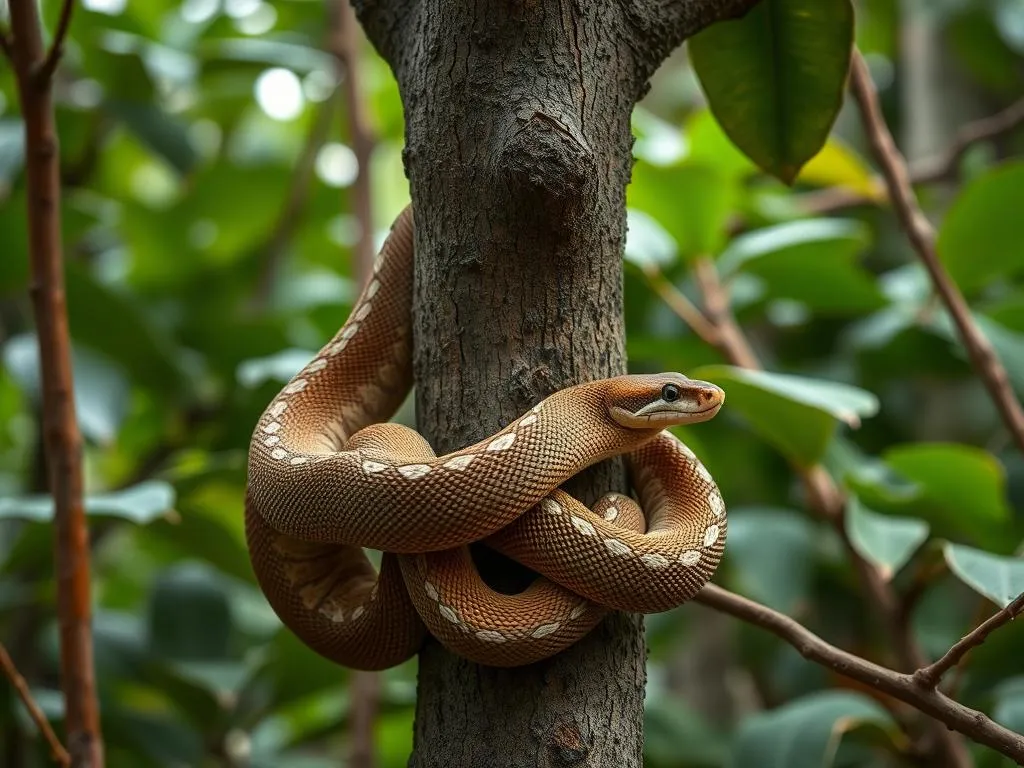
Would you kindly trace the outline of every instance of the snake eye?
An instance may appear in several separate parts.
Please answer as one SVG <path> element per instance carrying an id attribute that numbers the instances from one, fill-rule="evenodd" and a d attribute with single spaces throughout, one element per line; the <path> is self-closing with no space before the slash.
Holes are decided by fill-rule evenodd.
<path id="1" fill-rule="evenodd" d="M 678 400 L 680 396 L 679 388 L 674 384 L 665 384 L 662 389 L 661 398 L 666 402 L 674 402 Z"/>

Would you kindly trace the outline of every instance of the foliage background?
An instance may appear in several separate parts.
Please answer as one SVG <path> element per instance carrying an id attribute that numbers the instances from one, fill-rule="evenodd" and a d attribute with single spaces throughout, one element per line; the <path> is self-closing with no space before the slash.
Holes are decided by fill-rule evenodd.
<path id="1" fill-rule="evenodd" d="M 95 635 L 104 729 L 110 766 L 336 766 L 348 740 L 349 674 L 313 655 L 281 627 L 252 581 L 241 524 L 246 449 L 251 426 L 277 390 L 342 323 L 355 292 L 351 187 L 356 171 L 320 0 L 86 1 L 76 14 L 56 91 L 63 174 L 68 292 L 94 540 Z M 860 553 L 895 581 L 912 631 L 932 658 L 1023 588 L 1024 464 L 979 384 L 874 180 L 852 108 L 841 113 L 832 138 L 791 189 L 761 173 L 729 142 L 707 109 L 684 49 L 663 68 L 634 117 L 636 140 L 626 272 L 628 346 L 632 369 L 697 371 L 726 387 L 730 404 L 714 422 L 683 435 L 716 476 L 730 509 L 728 555 L 715 581 L 795 617 L 833 643 L 885 663 L 889 649 L 835 532 L 806 512 L 792 466 L 822 461 L 854 496 L 847 528 Z M 796 651 L 759 631 L 692 604 L 647 621 L 650 648 L 646 762 L 654 768 L 742 765 L 899 765 L 907 745 L 882 699 L 802 660 Z M 48 714 L 59 722 L 52 556 L 39 430 L 37 361 L 28 299 L 22 137 L 11 71 L 0 71 L 0 634 Z M 929 3 L 859 2 L 857 43 L 868 56 L 891 122 L 912 160 L 939 153 L 963 122 L 997 111 L 1024 94 L 1024 6 L 1017 0 L 950 0 Z M 950 179 L 921 188 L 923 202 L 940 227 L 940 251 L 1007 366 L 1018 393 L 1024 392 L 1024 167 L 1022 131 L 971 148 Z M 650 286 L 654 268 L 698 301 L 688 266 L 699 256 L 715 256 L 741 324 L 771 371 L 805 379 L 741 376 L 687 328 Z M 409 198 L 401 161 L 403 123 L 397 89 L 385 64 L 363 45 L 361 82 L 378 139 L 371 171 L 378 236 Z M 1018 621 L 977 649 L 954 681 L 960 698 L 1019 732 L 1024 728 L 1024 631 Z M 404 766 L 411 748 L 415 661 L 384 674 L 376 741 L 380 766 Z M 14 768 L 47 764 L 44 750 L 10 689 L 0 683 L 0 764 Z M 862 205 L 808 215 L 837 188 L 865 196 Z M 993 752 L 976 749 L 979 766 L 1002 765 Z M 43 3 L 52 30 L 56 3 Z"/>

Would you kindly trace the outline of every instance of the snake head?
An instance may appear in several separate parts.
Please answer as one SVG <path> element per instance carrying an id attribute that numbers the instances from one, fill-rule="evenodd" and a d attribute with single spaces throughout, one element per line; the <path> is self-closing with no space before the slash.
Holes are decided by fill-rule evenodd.
<path id="1" fill-rule="evenodd" d="M 681 374 L 671 373 L 628 375 L 609 380 L 606 392 L 606 404 L 610 415 L 615 422 L 630 429 L 663 429 L 671 426 L 691 424 L 707 421 L 717 414 L 725 400 L 725 392 L 716 385 L 703 381 L 691 379 Z"/>

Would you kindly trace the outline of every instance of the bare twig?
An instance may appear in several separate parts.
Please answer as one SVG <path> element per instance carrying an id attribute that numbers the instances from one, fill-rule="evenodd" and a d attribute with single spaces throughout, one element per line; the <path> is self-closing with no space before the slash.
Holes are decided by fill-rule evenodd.
<path id="1" fill-rule="evenodd" d="M 718 347 L 720 343 L 718 328 L 704 316 L 702 312 L 668 279 L 656 264 L 646 263 L 641 266 L 641 271 L 649 285 L 676 314 L 704 341 L 710 345 Z"/>
<path id="2" fill-rule="evenodd" d="M 9 0 L 13 40 L 13 59 L 25 127 L 27 208 L 31 275 L 31 291 L 40 353 L 45 447 L 55 510 L 54 520 L 58 619 L 60 635 L 61 677 L 65 700 L 65 718 L 68 748 L 74 765 L 99 768 L 103 763 L 91 635 L 89 541 L 83 506 L 82 446 L 75 413 L 69 330 L 66 310 L 61 241 L 59 151 L 53 111 L 51 79 L 40 75 L 45 58 L 39 9 L 35 0 Z"/>
<path id="3" fill-rule="evenodd" d="M 970 650 L 982 644 L 990 634 L 1011 621 L 1024 610 L 1024 592 L 1008 605 L 985 621 L 955 644 L 939 659 L 933 663 L 916 671 L 912 677 L 916 683 L 927 688 L 935 688 L 945 673 L 958 664 Z"/>
<path id="4" fill-rule="evenodd" d="M 67 768 L 71 764 L 70 756 L 51 727 L 44 714 L 32 696 L 25 679 L 18 671 L 4 646 L 0 642 L 0 666 L 21 700 L 31 718 L 50 747 L 51 756 L 56 763 Z"/>
<path id="5" fill-rule="evenodd" d="M 717 345 L 730 361 L 737 366 L 754 370 L 761 370 L 762 366 L 756 354 L 744 335 L 732 314 L 729 304 L 729 296 L 720 280 L 714 263 L 708 258 L 704 257 L 697 260 L 694 265 L 694 274 L 702 292 L 706 311 L 716 331 Z"/>
<path id="6" fill-rule="evenodd" d="M 768 631 L 790 644 L 804 657 L 838 673 L 889 695 L 925 713 L 946 726 L 1024 765 L 1024 737 L 994 722 L 983 713 L 966 707 L 935 690 L 917 684 L 912 675 L 900 673 L 868 661 L 831 645 L 791 618 L 746 598 L 709 584 L 694 599 L 698 602 Z"/>
<path id="7" fill-rule="evenodd" d="M 354 248 L 355 272 L 362 286 L 372 277 L 374 258 L 371 161 L 376 144 L 361 86 L 359 51 L 359 25 L 349 0 L 327 0 L 330 23 L 328 46 L 334 56 L 348 123 L 348 134 L 357 162 L 357 174 L 353 187 L 353 206 L 359 229 L 359 235 Z M 348 765 L 352 768 L 373 768 L 376 762 L 374 734 L 379 707 L 381 682 L 378 672 L 355 671 L 350 682 L 351 704 L 349 721 L 350 739 Z"/>
<path id="8" fill-rule="evenodd" d="M 41 80 L 50 81 L 52 78 L 63 52 L 63 45 L 69 29 L 73 10 L 75 4 L 74 0 L 63 0 L 57 27 L 54 34 L 50 47 L 45 59 L 38 68 L 34 76 Z"/>
<path id="9" fill-rule="evenodd" d="M 375 255 L 373 236 L 373 226 L 370 166 L 376 143 L 376 139 L 370 123 L 369 113 L 361 91 L 359 51 L 359 26 L 349 0 L 329 0 L 331 19 L 330 49 L 335 58 L 349 124 L 349 136 L 357 162 L 358 170 L 353 189 L 355 215 L 360 227 L 359 237 L 355 245 L 356 271 L 362 284 L 371 276 Z"/>
<path id="10" fill-rule="evenodd" d="M 910 167 L 909 176 L 911 184 L 927 184 L 946 180 L 955 176 L 961 160 L 969 148 L 978 143 L 1005 135 L 1024 125 L 1024 97 L 998 113 L 969 123 L 959 130 L 950 145 L 940 154 L 915 163 Z M 801 209 L 809 214 L 823 214 L 878 201 L 859 192 L 843 187 L 835 187 L 803 195 L 800 199 Z M 884 190 L 885 180 L 880 176 L 873 179 L 873 185 Z"/>
<path id="11" fill-rule="evenodd" d="M 919 205 L 909 179 L 906 161 L 899 152 L 882 115 L 876 91 L 865 62 L 860 54 L 855 52 L 852 63 L 850 88 L 860 108 L 869 142 L 883 173 L 896 214 L 914 250 L 925 267 L 937 292 L 951 316 L 974 367 L 989 393 L 1019 449 L 1024 451 L 1024 411 L 1015 397 L 1006 371 L 990 343 L 974 322 L 965 299 L 940 262 L 935 247 L 935 232 Z"/>

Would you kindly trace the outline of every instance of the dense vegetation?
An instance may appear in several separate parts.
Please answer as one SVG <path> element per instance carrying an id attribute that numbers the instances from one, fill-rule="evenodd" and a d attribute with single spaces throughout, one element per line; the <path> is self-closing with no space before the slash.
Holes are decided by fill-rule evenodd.
<path id="1" fill-rule="evenodd" d="M 74 17 L 55 91 L 62 173 L 68 296 L 80 427 L 86 439 L 87 504 L 93 538 L 96 660 L 109 765 L 329 766 L 347 749 L 349 716 L 366 690 L 284 631 L 253 582 L 241 522 L 249 431 L 271 396 L 343 322 L 358 285 L 352 251 L 360 233 L 351 188 L 359 169 L 321 1 L 87 0 Z M 715 583 L 793 617 L 832 644 L 891 668 L 913 671 L 915 654 L 934 661 L 967 632 L 1024 591 L 1024 459 L 891 206 L 850 97 L 833 126 L 849 58 L 840 2 L 765 1 L 757 21 L 777 13 L 773 30 L 724 25 L 710 29 L 665 66 L 634 116 L 636 165 L 630 189 L 625 308 L 632 369 L 679 370 L 723 385 L 728 405 L 712 423 L 679 432 L 715 475 L 730 510 L 727 555 Z M 1024 8 L 1013 0 L 949 0 L 899 12 L 886 0 L 858 2 L 856 33 L 938 236 L 938 257 L 970 303 L 971 314 L 1001 358 L 1017 396 L 1024 392 L 1024 118 L 1020 106 L 958 143 L 960 126 L 1007 108 L 1024 93 Z M 915 721 L 895 699 L 801 658 L 794 647 L 705 606 L 690 605 L 647 620 L 650 649 L 645 758 L 652 767 L 899 765 L 919 749 Z M 61 724 L 52 539 L 41 438 L 38 357 L 28 293 L 23 128 L 12 69 L 3 63 L 0 80 L 0 637 L 49 719 Z M 1024 732 L 1024 625 L 1002 626 L 947 677 L 944 688 L 1012 730 Z M 377 235 L 409 199 L 402 168 L 403 120 L 397 89 L 385 64 L 363 44 L 359 84 L 376 138 L 370 176 Z M 376 741 L 379 766 L 401 766 L 410 753 L 416 666 L 415 661 L 382 675 Z M 0 763 L 13 768 L 47 764 L 47 751 L 11 689 L 0 682 Z M 810 73 L 784 45 L 801 5 L 814 29 Z M 971 743 L 978 766 L 1010 764 L 995 752 Z M 738 83 L 763 85 L 757 112 Z M 47 27 L 53 30 L 59 3 L 43 2 Z"/>

